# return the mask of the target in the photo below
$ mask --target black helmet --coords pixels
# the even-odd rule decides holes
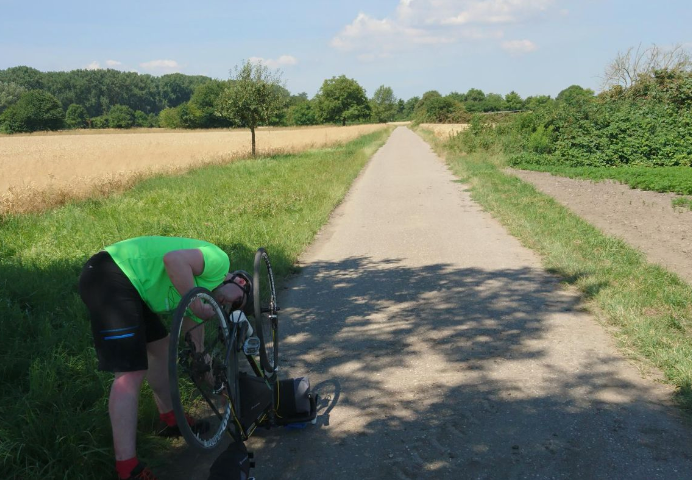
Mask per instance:
[[[237,270],[230,273],[230,277],[221,284],[225,285],[229,283],[233,283],[240,287],[243,292],[243,299],[245,302],[244,308],[242,310],[246,316],[254,315],[253,287],[252,276],[247,272],[243,270]],[[235,281],[238,277],[244,280],[244,285],[241,285]],[[235,310],[238,308],[231,308],[231,310]]]

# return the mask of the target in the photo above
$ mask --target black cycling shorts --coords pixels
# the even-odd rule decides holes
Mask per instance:
[[[90,313],[91,325],[98,361],[99,370],[115,372],[139,371],[148,369],[147,344],[165,338],[168,333],[159,316],[153,312],[143,300],[137,290],[107,252],[101,251],[89,259],[83,268],[79,282],[79,292]]]

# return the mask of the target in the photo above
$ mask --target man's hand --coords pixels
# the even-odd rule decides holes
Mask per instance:
[[[206,320],[212,317],[216,314],[215,310],[211,305],[203,303],[200,299],[196,299],[195,301],[190,304],[190,308],[193,314],[197,317],[202,320]]]

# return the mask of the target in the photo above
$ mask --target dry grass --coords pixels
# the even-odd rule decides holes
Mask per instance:
[[[432,131],[437,138],[446,139],[462,131],[466,130],[470,126],[467,124],[439,124],[424,123],[420,124],[421,128]]]
[[[0,136],[0,213],[23,213],[41,210],[62,204],[67,201],[125,189],[142,179],[159,173],[178,173],[197,166],[213,163],[224,163],[250,155],[250,130],[218,130],[176,131],[156,129],[140,129],[135,131],[111,131],[95,133],[88,131],[16,136]],[[290,153],[346,142],[357,137],[386,127],[380,124],[343,127],[269,128],[257,130],[258,154]]]

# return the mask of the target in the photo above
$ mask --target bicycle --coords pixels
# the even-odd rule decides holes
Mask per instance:
[[[253,304],[251,313],[252,324],[242,311],[227,311],[216,302],[208,289],[195,287],[183,296],[174,314],[169,349],[169,383],[175,417],[183,438],[191,446],[202,451],[211,451],[219,445],[227,432],[236,443],[246,441],[260,425],[269,427],[275,424],[276,404],[278,400],[278,311],[274,278],[268,253],[262,247],[255,253],[252,289]],[[211,318],[198,323],[191,319],[190,305],[198,300],[211,306],[215,313]],[[241,363],[249,368],[249,372],[241,369]],[[193,424],[187,418],[194,418],[197,423]]]

